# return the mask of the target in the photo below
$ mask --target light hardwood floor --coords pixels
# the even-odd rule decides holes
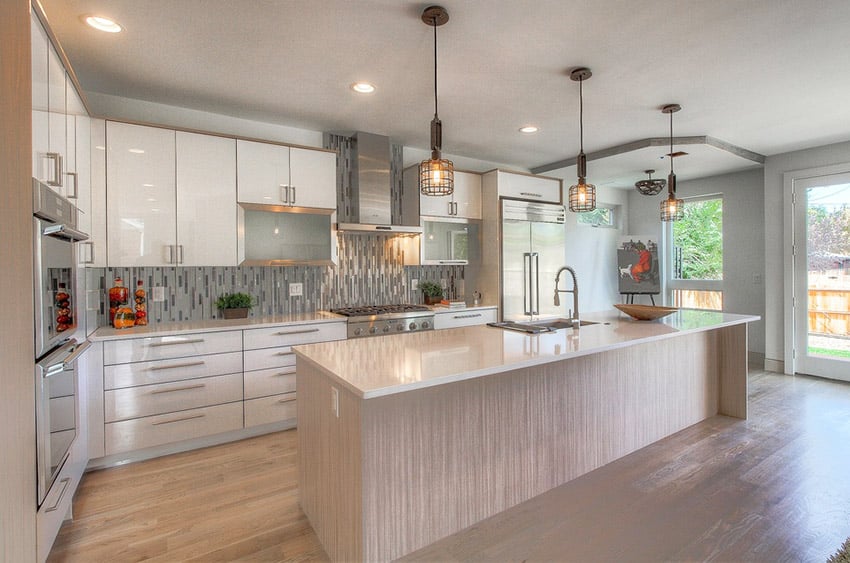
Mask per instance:
[[[850,384],[752,371],[750,378],[750,417],[746,422],[718,415],[425,548],[406,559],[422,561],[694,561],[824,561],[850,533]],[[222,561],[237,560],[270,561],[327,560],[297,502],[296,430],[292,430],[230,444],[87,474],[76,499],[74,523],[65,523],[51,554],[50,561]]]

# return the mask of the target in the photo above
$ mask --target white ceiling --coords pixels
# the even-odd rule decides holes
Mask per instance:
[[[676,136],[707,135],[766,156],[850,139],[850,50],[846,34],[850,24],[849,0],[446,0],[451,20],[439,29],[439,102],[444,152],[531,169],[574,156],[578,151],[578,85],[567,76],[573,66],[590,66],[594,76],[585,83],[585,152],[589,153],[636,140],[668,135],[668,118],[658,110],[665,103],[680,103],[684,109],[673,117]],[[426,2],[398,0],[40,0],[51,25],[86,90],[321,131],[350,132],[361,130],[386,135],[406,146],[428,148],[433,105],[433,31],[419,19]],[[642,178],[644,168],[656,168],[664,178],[668,165],[657,159],[666,149],[625,157],[606,171],[606,159],[588,163],[588,181],[594,181],[594,167],[605,185],[613,178]],[[675,161],[679,179],[753,166],[750,161],[702,162],[695,155]],[[106,15],[127,28],[121,34],[105,34],[85,26],[78,16],[85,14]],[[348,86],[359,79],[375,83],[378,92],[367,96],[354,94]],[[522,135],[517,128],[530,123],[542,128],[536,135]]]

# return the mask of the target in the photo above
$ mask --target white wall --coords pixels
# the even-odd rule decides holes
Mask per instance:
[[[786,218],[790,218],[790,202],[786,201],[784,193],[784,173],[818,167],[847,164],[850,169],[850,141],[805,150],[771,156],[766,159],[764,177],[765,271],[765,352],[766,360],[776,371],[784,371],[785,344],[786,330],[785,290],[786,276],[792,266],[785,261],[784,248],[785,241],[791,237],[790,228],[786,229]]]
[[[628,191],[597,186],[597,203],[617,206],[616,213],[619,217],[617,228],[598,228],[577,224],[577,214],[568,212],[566,219],[566,241],[565,264],[571,266],[576,270],[579,286],[580,301],[579,306],[582,313],[612,309],[612,305],[622,301],[618,291],[617,248],[621,236],[628,232]],[[565,182],[564,199],[570,183]],[[566,295],[569,307],[572,303]],[[561,287],[569,287],[567,282]]]
[[[765,243],[764,182],[764,174],[762,168],[747,171],[681,182],[677,185],[677,196],[688,197],[722,193],[724,205],[723,229],[724,233],[724,310],[733,313],[761,315],[761,321],[750,324],[748,348],[751,352],[765,353],[765,270],[764,247]],[[659,218],[659,204],[666,196],[666,192],[653,197],[642,196],[635,190],[629,190],[629,218],[630,234],[642,235],[649,234],[657,236],[660,241],[659,254],[666,257],[668,252],[662,232],[662,223]]]

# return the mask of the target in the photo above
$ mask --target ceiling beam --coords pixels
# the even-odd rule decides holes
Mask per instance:
[[[744,159],[763,164],[767,160],[765,156],[710,136],[688,136],[686,137],[673,137],[673,145],[708,145]],[[592,161],[614,156],[650,147],[667,147],[670,143],[670,137],[654,137],[631,142],[593,152],[587,154],[587,160]],[[541,174],[576,165],[574,157],[531,168],[532,174]]]

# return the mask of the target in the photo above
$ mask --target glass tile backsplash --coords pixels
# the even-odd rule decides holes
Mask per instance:
[[[422,292],[410,290],[412,279],[437,281],[446,280],[447,285],[453,285],[458,296],[464,296],[464,267],[455,265],[423,266],[404,266],[403,254],[405,245],[402,238],[376,234],[339,234],[339,265],[335,267],[326,266],[246,267],[174,267],[106,268],[93,276],[101,288],[110,288],[115,277],[121,277],[127,287],[135,288],[137,280],[142,280],[149,297],[148,310],[149,324],[221,318],[214,301],[224,293],[243,292],[254,296],[258,304],[250,311],[253,316],[306,312],[339,307],[396,303],[422,303]],[[99,326],[107,325],[106,289],[102,289]],[[287,286],[291,283],[303,283],[303,296],[290,297]],[[153,287],[163,287],[165,301],[155,301]]]

